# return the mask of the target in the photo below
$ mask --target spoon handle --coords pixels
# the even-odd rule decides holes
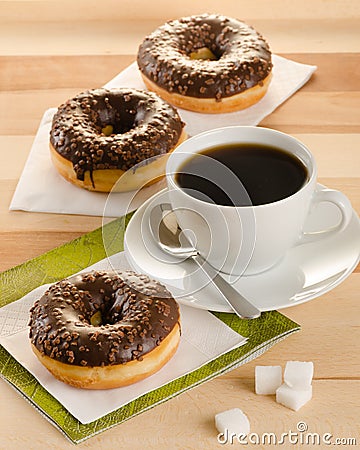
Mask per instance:
[[[191,257],[207,275],[210,278],[229,305],[238,316],[243,319],[251,319],[259,317],[261,315],[261,311],[252,304],[245,298],[226,281],[202,256],[198,254],[198,255]]]

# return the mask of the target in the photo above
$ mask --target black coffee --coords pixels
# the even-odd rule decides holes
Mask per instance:
[[[190,195],[201,200],[225,206],[243,206],[268,204],[285,198],[297,192],[305,183],[308,178],[308,172],[302,161],[286,151],[276,147],[259,144],[247,143],[249,144],[232,144],[210,148],[199,154],[195,155],[180,167],[175,179],[178,185]]]

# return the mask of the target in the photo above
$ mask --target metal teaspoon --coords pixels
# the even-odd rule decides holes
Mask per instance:
[[[182,232],[175,215],[171,208],[171,204],[166,203],[155,205],[150,214],[150,228],[153,236],[160,248],[165,252],[173,256],[185,259],[191,258],[207,275],[214,284],[223,297],[236,314],[241,318],[246,319],[252,319],[261,316],[261,311],[253,305],[228,283],[199,253]]]

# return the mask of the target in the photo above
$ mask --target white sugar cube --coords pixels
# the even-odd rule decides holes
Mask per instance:
[[[291,361],[287,361],[284,372],[284,381],[288,386],[298,390],[304,390],[308,389],[311,385],[313,376],[314,368],[313,362]]]
[[[276,390],[282,383],[282,370],[280,366],[255,366],[255,390],[256,394],[260,394],[265,395],[275,394]]]
[[[295,411],[297,411],[304,405],[312,398],[312,386],[310,385],[307,389],[301,390],[295,389],[290,387],[284,382],[276,391],[276,401],[281,404]]]
[[[248,419],[246,415],[238,408],[234,408],[217,414],[215,417],[215,424],[218,431],[227,435],[236,435],[236,436],[249,434],[250,430],[250,424]]]

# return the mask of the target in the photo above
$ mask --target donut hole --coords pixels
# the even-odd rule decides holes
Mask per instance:
[[[89,325],[95,327],[103,327],[122,324],[131,326],[140,311],[131,307],[131,300],[134,295],[129,295],[129,291],[120,288],[109,295],[109,292],[105,292],[103,296],[94,303],[85,304],[84,307],[87,312],[82,311],[82,317],[81,321],[86,325]],[[74,310],[76,322],[79,318],[78,314],[79,310],[75,308]]]
[[[106,136],[111,136],[112,133],[113,135],[114,129],[113,125],[109,124],[108,124],[104,126],[101,131],[102,131],[102,135],[103,134]]]
[[[107,137],[119,134],[124,134],[136,128],[143,120],[145,116],[144,102],[129,96],[117,97],[110,95],[105,99],[104,103],[99,102],[98,108],[95,111],[95,123],[98,129],[98,133]]]
[[[90,324],[95,327],[103,325],[102,324],[102,314],[100,310],[97,310],[90,318]]]
[[[224,52],[217,44],[216,41],[210,42],[207,40],[200,40],[202,41],[197,41],[191,45],[187,45],[183,50],[187,57],[191,60],[218,61],[221,58]],[[189,43],[192,43],[191,39]]]
[[[100,124],[101,130],[101,134],[107,137],[118,134],[124,134],[137,126],[133,117],[129,114],[125,116],[121,114],[116,114],[114,118],[109,122],[105,122]]]
[[[111,125],[113,129],[112,134],[124,134],[126,133],[137,126],[137,125],[134,120],[134,117],[129,116],[125,117],[116,117],[114,123],[111,124]]]
[[[190,59],[195,60],[208,60],[206,61],[213,60],[219,60],[219,58],[210,48],[206,47],[202,47],[194,51],[189,54]]]
[[[124,313],[122,309],[122,305],[116,298],[110,302],[103,303],[100,308],[91,314],[86,322],[92,326],[97,327],[108,325],[113,325],[118,322],[124,317]]]
[[[130,305],[129,301],[130,297],[121,289],[119,289],[112,294],[110,300],[107,296],[104,300],[97,311],[93,313],[89,319],[90,324],[94,326],[99,326],[112,325],[116,324],[120,322],[126,322],[128,318],[130,311]]]

